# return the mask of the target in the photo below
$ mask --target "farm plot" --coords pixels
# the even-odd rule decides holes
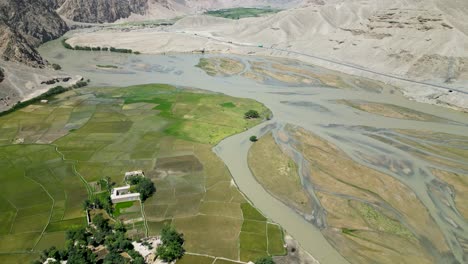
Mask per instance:
[[[0,254],[17,253],[36,250],[50,244],[60,246],[64,240],[64,231],[73,226],[82,225],[86,223],[81,207],[81,203],[76,203],[87,197],[86,190],[79,178],[72,170],[72,164],[62,160],[60,155],[56,152],[54,147],[49,145],[11,145],[9,146],[0,146],[0,158],[2,162],[2,172],[0,176],[2,183],[0,187],[2,210],[0,221]]]
[[[261,119],[244,119],[243,114],[250,109],[258,111],[265,118],[270,112],[262,105],[252,100],[234,98],[219,94],[179,89],[166,85],[144,85],[125,88],[85,88],[68,92],[55,97],[46,105],[32,105],[25,108],[26,112],[37,107],[43,115],[41,121],[35,121],[20,111],[0,118],[0,129],[8,132],[0,138],[0,163],[9,170],[5,180],[12,185],[21,185],[21,192],[2,192],[0,198],[3,211],[0,218],[0,252],[21,252],[32,249],[31,254],[52,245],[63,245],[63,233],[71,226],[86,224],[82,207],[88,191],[99,190],[97,182],[107,177],[118,186],[122,184],[125,171],[142,170],[155,183],[157,192],[141,205],[137,202],[120,204],[115,207],[114,219],[123,220],[129,229],[129,236],[136,239],[148,235],[157,235],[165,224],[172,223],[183,233],[186,240],[186,249],[189,253],[210,255],[213,259],[221,257],[237,261],[270,254],[267,239],[274,239],[278,245],[283,243],[281,235],[270,238],[267,232],[267,220],[254,208],[250,206],[234,184],[228,170],[222,162],[212,151],[212,146],[222,139],[259,123]],[[14,144],[19,132],[28,121],[31,125],[28,129],[28,136],[23,142],[40,143],[44,145]],[[244,219],[248,219],[246,226],[255,221],[262,225],[262,232],[241,231],[244,225]],[[251,244],[243,239],[257,232],[259,241]],[[206,259],[189,256],[187,262],[192,258],[203,263]],[[257,242],[264,246],[257,248]]]

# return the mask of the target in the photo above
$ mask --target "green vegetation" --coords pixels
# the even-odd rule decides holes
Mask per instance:
[[[110,48],[106,47],[100,47],[80,46],[78,45],[74,46],[74,47],[67,43],[65,38],[61,40],[61,42],[64,48],[72,50],[92,51],[107,51],[121,53],[126,53],[141,54],[140,52],[131,50],[132,49],[127,49],[111,47]]]
[[[359,203],[356,209],[363,217],[369,225],[377,230],[380,230],[389,233],[408,238],[414,238],[414,235],[404,226],[398,221],[390,218],[380,212],[370,205]]]
[[[178,233],[174,227],[167,224],[161,231],[161,238],[162,244],[158,247],[156,251],[156,255],[161,259],[166,262],[171,262],[175,260],[179,259],[184,255],[185,251],[183,247],[184,239],[182,234]]]
[[[255,101],[231,97],[224,95],[176,88],[172,86],[152,84],[122,88],[86,88],[69,90],[51,97],[48,104],[33,103],[0,118],[0,165],[4,173],[0,174],[1,186],[0,208],[2,212],[0,227],[0,258],[15,263],[34,258],[44,249],[55,246],[61,250],[66,248],[65,231],[71,228],[86,226],[86,219],[82,204],[89,198],[90,215],[94,219],[100,212],[106,218],[125,223],[127,237],[137,240],[147,235],[158,236],[166,224],[172,225],[184,235],[184,248],[189,252],[239,260],[239,236],[244,220],[267,222],[265,218],[249,204],[235,186],[231,184],[232,178],[223,162],[212,152],[212,147],[224,138],[258,124],[261,120],[244,118],[243,114],[251,108],[265,115],[269,110]],[[110,188],[124,184],[124,172],[142,169],[158,190],[141,205],[137,200],[132,204],[114,205],[113,214],[109,214],[106,203]],[[264,227],[261,235],[262,245],[268,239]],[[236,107],[231,108],[220,105],[231,101]],[[255,225],[247,221],[246,228],[253,230]],[[257,254],[264,257],[268,252],[264,251]],[[13,255],[9,252],[27,252]],[[118,258],[114,253],[109,258]]]
[[[239,19],[249,17],[258,17],[264,15],[273,14],[278,12],[282,10],[277,9],[267,8],[244,8],[240,7],[238,8],[222,9],[218,10],[210,11],[205,12],[206,15],[210,15],[213,16],[226,18],[231,19]]]
[[[85,210],[88,209],[92,210],[95,209],[104,209],[108,214],[112,214],[113,213],[113,209],[112,202],[110,199],[110,193],[106,192],[97,195],[93,195],[91,199],[86,199],[83,203],[83,207]]]
[[[140,198],[143,202],[153,194],[156,190],[156,189],[153,182],[148,178],[141,176],[137,176],[139,177],[130,177],[129,182],[132,187],[131,186],[131,191],[137,192],[140,193]]]
[[[39,263],[43,263],[48,258],[52,258],[58,261],[66,261],[69,263],[98,263],[98,252],[104,252],[99,247],[105,247],[106,251],[103,256],[103,263],[113,264],[116,263],[130,263],[141,264],[145,263],[143,258],[139,253],[134,250],[131,241],[125,235],[126,230],[122,223],[118,222],[111,226],[108,219],[105,219],[101,214],[97,214],[92,221],[93,225],[86,227],[71,229],[66,233],[65,249],[58,249],[54,246],[47,249],[43,250],[40,256]],[[123,253],[127,253],[129,257],[124,257]]]
[[[298,169],[294,161],[284,152],[274,139],[272,132],[262,136],[258,142],[253,145],[248,154],[248,163],[251,170],[257,181],[270,193],[285,204],[303,214],[309,213],[313,210],[309,195],[302,185],[301,178],[298,172]]]
[[[242,203],[241,206],[242,211],[244,220],[245,219],[261,221],[266,221],[266,218],[260,213],[249,203]]]
[[[130,208],[134,205],[134,201],[127,201],[129,202],[124,202],[118,203],[115,205],[114,212],[114,216],[117,217],[121,215],[121,210],[125,209]]]
[[[249,139],[251,142],[255,142],[258,141],[257,136],[254,135],[249,138]]]
[[[258,111],[254,110],[251,110],[247,111],[244,115],[244,117],[247,119],[253,119],[258,118],[260,117],[260,113],[259,115]]]
[[[28,106],[32,104],[40,102],[42,100],[48,99],[56,95],[61,93],[70,90],[61,86],[57,86],[50,89],[46,92],[42,94],[41,95],[26,101],[22,102],[18,101],[18,103],[8,110],[1,112],[0,111],[0,116],[3,116],[13,112],[17,110]]]
[[[223,106],[221,107],[228,108],[232,108],[236,107],[235,104],[234,104],[231,102],[226,102],[219,105]]]
[[[118,66],[112,65],[96,65],[96,67],[101,68],[107,68],[118,69]]]
[[[177,261],[178,264],[213,264],[215,260],[215,258],[206,256],[188,255],[187,254]]]
[[[51,65],[53,69],[57,71],[57,70],[61,70],[62,69],[60,65],[59,64],[55,64],[55,63]]]
[[[272,258],[273,257],[264,257],[260,258],[253,263],[257,264],[275,264],[275,263]]]
[[[284,235],[282,230],[281,227],[275,224],[268,223],[267,225],[268,247],[268,253],[271,255],[285,255],[287,252],[284,246],[284,241],[283,239]]]
[[[287,253],[283,246],[284,243],[282,230],[278,225],[267,222],[266,218],[262,215],[253,207],[248,203],[242,203],[241,207],[243,214],[244,221],[241,229],[240,238],[240,260],[245,261],[249,261],[261,258],[265,256],[278,255],[283,255]]]

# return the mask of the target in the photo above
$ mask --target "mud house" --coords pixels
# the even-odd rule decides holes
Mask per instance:
[[[112,189],[111,198],[113,204],[117,203],[131,201],[135,201],[140,199],[140,193],[131,193],[130,190],[131,185],[126,185],[128,186],[119,187]]]
[[[139,176],[143,176],[143,177],[145,176],[143,171],[141,170],[135,170],[137,171],[133,171],[127,172],[125,174],[125,180],[127,180],[132,177]]]

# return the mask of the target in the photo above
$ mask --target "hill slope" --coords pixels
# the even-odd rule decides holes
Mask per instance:
[[[13,1],[7,0],[0,0],[0,55],[2,59],[21,62],[33,66],[39,66],[44,65],[44,61],[35,49],[38,45],[49,40],[54,39],[64,34],[69,29],[65,23],[53,9],[53,4],[47,0],[17,0]]]

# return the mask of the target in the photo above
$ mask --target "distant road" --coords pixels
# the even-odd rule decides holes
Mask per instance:
[[[275,48],[271,47],[259,47],[255,45],[251,44],[239,43],[228,41],[221,40],[216,38],[201,35],[194,33],[178,32],[174,33],[189,34],[194,35],[198,37],[204,38],[223,43],[243,47],[247,47],[277,51],[285,52],[312,58],[328,62],[337,65],[343,66],[362,71],[367,72],[378,75],[411,83],[429,86],[440,89],[443,89],[449,91],[456,91],[463,94],[468,94],[468,91],[461,90],[461,88],[454,88],[442,85],[424,82],[411,79],[403,77],[385,73],[379,72],[373,70],[343,62],[337,61],[319,56],[309,54],[295,51],[286,49]]]

